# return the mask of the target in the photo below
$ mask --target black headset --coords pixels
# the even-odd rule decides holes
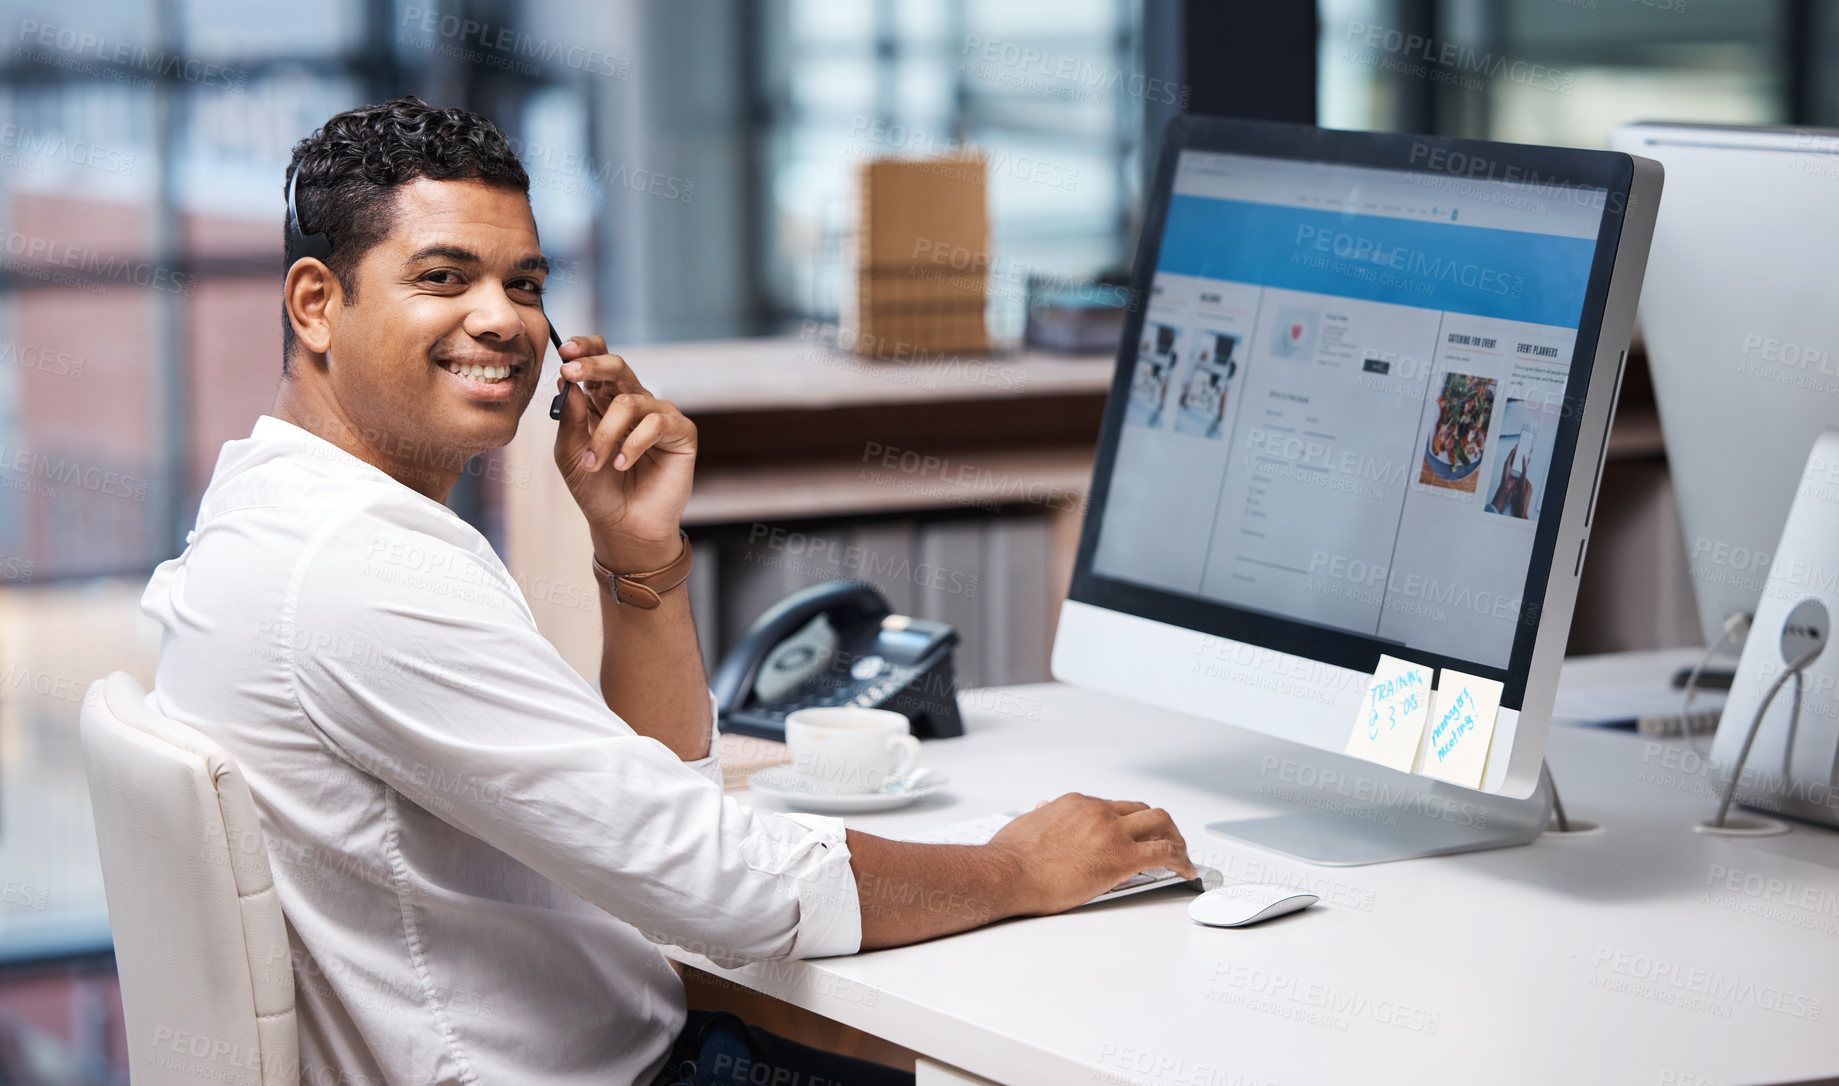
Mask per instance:
[[[301,162],[289,177],[287,196],[287,213],[286,228],[296,255],[295,260],[309,257],[325,261],[330,257],[331,241],[323,231],[308,233],[302,229],[296,205],[295,190],[299,174],[305,162]]]

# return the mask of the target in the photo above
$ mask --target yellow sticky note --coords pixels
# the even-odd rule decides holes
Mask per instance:
[[[1419,772],[1451,783],[1478,789],[1482,782],[1498,713],[1503,684],[1499,681],[1468,675],[1445,667],[1438,683]]]
[[[1432,669],[1382,654],[1361,706],[1344,752],[1405,772],[1411,772],[1429,707],[1432,683]]]

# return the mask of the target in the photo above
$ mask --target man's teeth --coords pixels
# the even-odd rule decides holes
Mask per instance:
[[[484,382],[493,382],[505,379],[511,375],[512,366],[489,366],[443,362],[441,367],[460,376]]]

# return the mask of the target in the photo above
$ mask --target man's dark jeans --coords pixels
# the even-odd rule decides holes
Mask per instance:
[[[863,1060],[842,1056],[795,1043],[745,1023],[732,1013],[691,1010],[660,1081],[678,1086],[913,1086],[914,1074]]]

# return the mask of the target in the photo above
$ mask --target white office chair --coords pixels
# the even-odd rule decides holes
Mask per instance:
[[[133,1086],[194,1086],[203,1080],[297,1085],[300,1075],[289,940],[252,799],[232,759],[211,739],[150,709],[140,684],[119,671],[90,686],[80,724],[125,1015]]]

